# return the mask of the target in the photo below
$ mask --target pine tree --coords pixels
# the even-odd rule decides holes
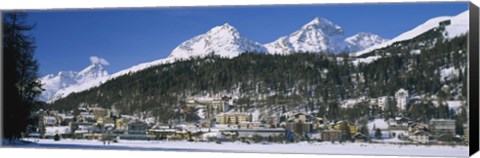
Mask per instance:
[[[340,128],[342,132],[342,136],[344,141],[351,140],[352,136],[352,133],[351,133],[349,125],[345,119],[344,122],[343,120],[340,126],[341,126]]]
[[[3,47],[4,59],[3,57],[4,74],[9,76],[3,81],[4,89],[4,100],[5,98],[4,107],[3,120],[9,120],[4,122],[4,138],[18,138],[21,136],[21,132],[24,132],[28,123],[29,123],[31,110],[37,102],[36,100],[41,91],[41,84],[37,81],[38,75],[37,76],[38,66],[37,61],[33,57],[35,49],[33,36],[27,35],[27,32],[33,29],[35,25],[28,25],[26,19],[28,14],[17,12],[8,12],[4,14],[3,21]]]
[[[378,127],[375,132],[375,138],[377,139],[381,139],[382,138],[382,134],[380,129]]]

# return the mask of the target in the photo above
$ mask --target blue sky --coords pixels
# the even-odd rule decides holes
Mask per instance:
[[[439,16],[450,16],[458,14],[468,9],[468,2],[451,2],[447,3],[395,3],[373,4],[348,4],[268,6],[210,7],[162,8],[112,9],[29,11],[29,21],[36,23],[37,27],[31,33],[35,37],[37,46],[35,56],[40,64],[40,75],[55,73],[66,70],[79,71],[89,65],[91,56],[97,56],[105,59],[111,64],[106,67],[110,74],[141,63],[164,58],[178,45],[182,42],[207,31],[213,27],[227,22],[239,30],[242,36],[261,43],[267,43],[275,40],[281,36],[287,35],[297,30],[315,17],[323,17],[337,24],[343,28],[347,37],[360,32],[370,32],[389,39],[409,30],[431,18]]]

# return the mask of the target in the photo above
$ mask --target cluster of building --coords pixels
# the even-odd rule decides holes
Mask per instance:
[[[383,96],[376,98],[371,98],[364,96],[354,99],[352,99],[344,100],[341,105],[342,108],[351,108],[355,106],[356,104],[360,103],[365,102],[371,105],[376,105],[380,108],[384,110],[385,110],[394,105],[394,101],[395,102],[397,103],[395,104],[399,110],[407,110],[407,105],[418,100],[420,98],[416,97],[413,97],[409,95],[408,91],[402,88],[397,91],[394,96]]]
[[[138,118],[133,116],[112,114],[111,110],[98,107],[79,107],[77,113],[71,112],[67,112],[61,113],[57,111],[47,111],[39,110],[39,115],[38,129],[34,132],[30,133],[30,136],[48,138],[58,135],[64,138],[85,139],[99,139],[108,134],[120,136],[126,138],[136,137],[134,136],[139,133],[137,128],[144,126],[146,128],[146,123]]]
[[[260,139],[266,141],[280,140],[285,141],[311,140],[326,141],[342,141],[351,140],[365,142],[388,139],[406,143],[431,143],[460,141],[464,139],[455,135],[455,120],[443,119],[432,119],[429,124],[416,123],[405,117],[387,120],[380,119],[368,120],[367,130],[361,129],[366,127],[358,121],[354,122],[344,121],[330,121],[325,118],[318,117],[305,113],[294,113],[290,112],[284,113],[279,117],[260,117],[260,112],[255,108],[247,108],[234,104],[231,97],[224,96],[200,100],[188,100],[186,106],[194,106],[202,112],[201,119],[196,122],[186,122],[180,119],[166,123],[157,121],[153,118],[145,118],[137,116],[119,115],[111,110],[98,107],[79,107],[77,113],[60,113],[56,111],[42,111],[37,131],[30,135],[49,138],[58,135],[64,138],[109,140],[127,139],[144,140],[183,140],[200,141],[223,140],[228,141]],[[386,96],[375,99],[374,103],[383,108],[388,108],[391,103],[391,99],[395,97],[398,109],[406,109],[410,99],[407,90],[401,89],[396,92],[394,97]],[[348,108],[359,101],[372,101],[364,96],[354,101],[345,101],[344,108]],[[346,138],[346,129],[347,127],[350,138]],[[382,133],[379,138],[377,130]],[[468,138],[468,128],[465,134]]]

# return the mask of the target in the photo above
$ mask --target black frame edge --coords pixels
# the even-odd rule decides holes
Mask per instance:
[[[479,103],[479,41],[479,8],[474,3],[470,2],[469,9],[469,41],[468,45],[469,49],[469,91],[468,96],[469,119],[469,152],[470,156],[476,153],[479,149]]]
[[[3,147],[4,131],[5,129],[3,125],[4,125],[4,112],[5,114],[4,107],[4,95],[5,95],[4,91],[3,87],[4,89],[3,83],[5,74],[4,73],[4,69],[3,65],[4,61],[3,55],[4,56],[3,52],[3,48],[4,47],[0,48],[0,63],[1,61],[0,68],[0,105],[0,141],[2,141],[2,143],[0,143],[0,148]],[[0,24],[0,35],[3,35],[3,24],[3,19],[4,11],[0,10],[0,21],[2,21]],[[3,36],[0,39],[0,43],[4,44],[3,43]]]

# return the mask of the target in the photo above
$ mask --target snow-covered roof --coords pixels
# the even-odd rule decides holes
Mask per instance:
[[[45,127],[45,135],[50,136],[52,136],[56,134],[69,134],[71,131],[69,126],[47,126],[49,127]]]
[[[63,119],[72,119],[75,117],[72,115],[63,114],[59,114],[57,115]]]
[[[103,125],[106,127],[114,127],[116,125],[112,123],[108,123]]]
[[[121,115],[121,118],[132,119],[137,119],[137,117],[128,115]]]
[[[311,139],[321,139],[321,133],[308,133],[308,137]]]
[[[56,123],[56,118],[51,116],[46,116],[45,115],[44,120],[48,122],[55,121]]]
[[[75,132],[73,133],[78,134],[84,134],[90,132],[87,130],[75,130]]]
[[[202,133],[202,138],[206,139],[207,138],[224,138],[225,136],[218,132],[211,132],[203,134]]]
[[[444,68],[440,69],[440,79],[442,82],[446,79],[449,80],[453,78],[454,77],[460,76],[459,75],[459,70],[454,67],[447,67],[449,68]]]
[[[196,111],[198,117],[202,119],[204,119],[206,117],[206,113],[204,109],[198,109],[197,112]]]
[[[174,129],[151,129],[148,131],[157,132],[175,132],[178,130]]]
[[[388,129],[388,124],[385,120],[384,122],[384,119],[374,119],[374,121],[369,122],[367,125],[369,130],[373,129],[373,126],[375,126],[375,128],[384,129]]]
[[[410,96],[410,98],[408,99],[413,100],[420,100],[423,98],[420,96],[416,95],[414,96]]]
[[[93,125],[80,125],[79,124],[78,129],[88,129],[93,128]]]
[[[145,118],[144,121],[145,123],[150,124],[154,124],[156,121],[155,117],[147,117],[149,118]]]
[[[447,103],[449,107],[450,108],[454,109],[458,109],[463,105],[463,101],[457,101],[459,100],[455,101],[447,101]]]
[[[216,116],[222,116],[237,115],[249,115],[249,113],[241,112],[224,112],[226,113],[221,113]]]
[[[404,93],[408,94],[408,91],[402,88],[401,88],[398,90],[397,91],[395,94],[403,92]]]

